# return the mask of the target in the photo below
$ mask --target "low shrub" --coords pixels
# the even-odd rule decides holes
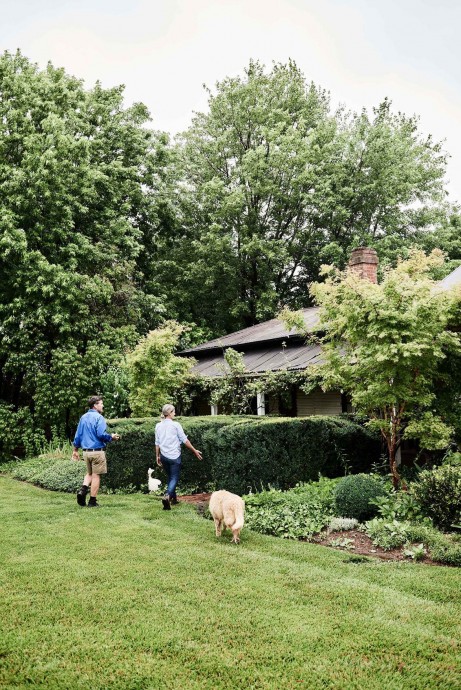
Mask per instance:
[[[443,564],[452,566],[461,567],[461,544],[448,541],[444,542],[440,540],[431,545],[430,546],[430,554],[432,559]]]
[[[362,521],[370,518],[377,513],[377,506],[370,502],[381,496],[385,495],[386,491],[382,480],[373,475],[361,474],[344,476],[336,485],[334,499],[337,516],[353,518]]]
[[[365,533],[372,539],[373,544],[387,550],[400,547],[409,541],[409,536],[408,523],[402,522],[395,520],[389,521],[379,518],[375,518],[365,523]]]
[[[408,537],[410,542],[422,542],[429,550],[431,558],[435,561],[447,565],[461,567],[461,535],[443,533],[431,525],[427,524],[408,524]]]
[[[355,518],[332,517],[328,525],[328,530],[331,532],[347,531],[349,530],[356,529],[359,523]]]
[[[461,467],[461,452],[453,452],[446,455],[446,456],[443,461],[443,465],[448,465]]]
[[[422,542],[421,544],[417,545],[411,545],[404,549],[403,553],[405,557],[413,559],[416,562],[423,560],[427,556],[427,551]]]
[[[461,521],[461,466],[444,465],[435,469],[422,471],[417,482],[412,485],[411,491],[419,504],[423,513],[432,519],[437,526],[444,530],[448,531],[452,525],[459,525]]]
[[[389,494],[375,498],[377,499],[370,499],[370,503],[376,506],[378,514],[381,518],[390,521],[394,520],[407,521],[421,521],[428,520],[422,515],[421,507],[414,496],[407,491],[397,491],[391,490]]]
[[[85,472],[85,466],[83,462],[76,462],[71,459],[72,450],[70,445],[55,452],[47,453],[41,455],[36,458],[28,459],[22,461],[10,462],[7,468],[8,473],[16,479],[27,481],[51,490],[67,492],[75,492],[81,485]]]
[[[109,469],[105,482],[111,490],[131,485],[138,488],[146,482],[148,468],[154,469],[152,476],[159,479],[164,483],[166,479],[165,471],[156,465],[155,456],[155,426],[159,421],[158,417],[135,420],[111,420],[108,425],[111,433],[115,432],[120,433],[122,439],[107,446]],[[177,418],[194,447],[202,451],[204,460],[199,461],[187,448],[183,447],[180,487],[189,486],[198,492],[205,491],[213,481],[213,442],[219,430],[230,425],[247,423],[258,418],[224,416]]]
[[[314,534],[322,530],[328,523],[332,515],[333,507],[333,492],[335,481],[322,478],[319,482],[303,485],[293,490],[284,492],[274,489],[256,494],[251,494],[244,497],[246,506],[245,513],[246,526],[259,533],[294,539],[309,539]],[[329,493],[331,500],[326,500]]]
[[[461,567],[461,535],[443,533],[428,523],[415,523],[395,520],[389,521],[379,518],[375,518],[365,524],[365,531],[372,540],[374,544],[384,549],[391,549],[406,545],[407,556],[418,560],[428,553],[433,561],[446,565]]]

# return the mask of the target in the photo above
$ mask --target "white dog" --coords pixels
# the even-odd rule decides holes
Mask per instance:
[[[148,486],[149,492],[150,492],[158,490],[161,485],[161,480],[152,477],[152,475],[154,471],[151,467],[148,470]]]
[[[227,527],[232,530],[233,537],[231,542],[240,543],[239,535],[244,523],[244,517],[245,503],[241,497],[225,490],[221,490],[212,493],[209,504],[209,510],[214,520],[217,538],[221,536],[223,528]]]

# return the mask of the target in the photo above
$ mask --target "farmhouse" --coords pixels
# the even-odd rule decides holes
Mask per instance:
[[[288,330],[280,319],[276,318],[257,325],[235,332],[181,352],[181,355],[193,357],[198,361],[193,370],[195,374],[206,377],[217,377],[224,376],[226,369],[224,354],[227,348],[231,348],[243,354],[243,361],[248,375],[256,377],[270,372],[285,371],[303,371],[310,365],[318,363],[321,358],[321,347],[317,344],[306,344],[305,338],[292,330]],[[289,398],[271,395],[259,394],[253,403],[253,412],[258,415],[279,414],[286,416],[337,415],[351,410],[346,396],[339,391],[322,392],[321,388],[307,394],[293,384]],[[352,269],[373,282],[377,282],[378,257],[375,250],[362,247],[353,251],[349,264]],[[301,309],[307,331],[314,333],[319,331],[318,307]],[[205,399],[200,399],[195,402],[195,414],[219,414],[220,410]]]
[[[207,377],[223,377],[228,367],[223,356],[228,347],[242,353],[247,376],[257,377],[272,372],[282,371],[301,372],[311,365],[321,361],[321,347],[317,344],[306,344],[305,338],[292,330],[288,330],[280,319],[276,318],[210,341],[180,353],[181,355],[194,357],[197,361],[193,371],[197,375]],[[258,415],[275,414],[286,416],[337,415],[352,410],[347,397],[340,391],[332,391],[324,392],[319,388],[307,394],[293,384],[289,398],[260,393],[253,401],[253,412]],[[365,247],[360,247],[352,251],[349,266],[362,277],[376,283],[377,277],[378,258],[375,250]],[[317,306],[302,310],[307,332],[319,333],[319,319]],[[202,398],[195,401],[194,413],[202,415],[210,414],[214,415],[224,412],[215,405],[211,405],[207,399]],[[441,289],[450,289],[461,284],[461,265],[440,282]]]

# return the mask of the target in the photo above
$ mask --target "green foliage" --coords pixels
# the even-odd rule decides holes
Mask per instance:
[[[270,490],[244,496],[245,504],[245,518],[246,526],[255,531],[285,538],[296,539],[307,539],[322,529],[328,522],[333,512],[333,492],[335,481],[321,478],[319,482],[304,484],[293,490],[284,492],[276,490]]]
[[[403,552],[406,557],[412,559],[416,562],[423,560],[427,556],[427,552],[422,543],[414,546],[407,547]]]
[[[452,525],[459,525],[461,521],[461,467],[448,465],[431,470],[425,470],[420,473],[418,481],[413,484],[411,488],[412,493],[421,507],[422,512],[433,520],[435,524],[445,530],[449,530]]]
[[[343,457],[347,457],[352,469],[356,471],[368,469],[379,454],[379,444],[373,434],[345,419],[332,417],[311,417],[307,418],[265,418],[243,425],[235,425],[223,428],[216,437],[210,451],[213,455],[214,478],[218,486],[240,494],[253,490],[257,491],[268,485],[282,489],[293,487],[297,483],[316,479],[319,474],[332,477],[341,475],[343,471]]]
[[[459,467],[461,467],[461,452],[454,452],[447,454],[443,462],[444,465],[449,465]]]
[[[101,377],[101,390],[104,391],[104,415],[111,419],[119,417],[128,416],[130,411],[129,400],[129,384],[128,373],[125,366],[118,365],[112,365],[105,371]]]
[[[406,551],[413,551],[415,555],[408,556],[417,559],[424,555],[422,550],[426,551],[434,561],[447,565],[461,567],[461,540],[459,535],[441,533],[431,525],[406,521],[390,520],[376,518],[366,523],[365,531],[373,540],[374,544],[385,549],[392,549],[407,544]],[[413,548],[410,544],[416,544]]]
[[[461,567],[461,543],[457,542],[453,542],[453,540],[445,539],[447,540],[437,539],[432,544],[430,547],[430,554],[432,559],[443,564],[457,567]]]
[[[178,319],[211,326],[217,335],[273,317],[281,304],[296,308],[309,305],[311,298],[305,286],[318,278],[321,264],[328,261],[343,267],[353,246],[361,243],[384,248],[410,243],[417,229],[433,223],[433,208],[442,206],[446,156],[437,143],[419,133],[417,119],[393,113],[387,99],[370,113],[351,114],[344,109],[332,112],[328,93],[307,80],[295,63],[276,64],[268,71],[259,62],[251,61],[242,76],[224,78],[209,92],[208,111],[196,114],[189,129],[180,137],[170,165],[170,176],[181,181],[176,186],[178,216],[172,223],[170,214],[160,241],[152,248],[158,286],[167,281]],[[183,250],[186,229],[187,251]]]
[[[333,517],[330,521],[328,525],[328,531],[331,532],[346,531],[358,528],[358,521],[354,518]]]
[[[339,537],[335,538],[330,541],[330,545],[335,548],[344,548],[350,550],[355,548],[354,545],[354,539],[349,538],[345,537]]]
[[[343,517],[355,518],[360,521],[370,518],[378,511],[373,502],[377,497],[385,495],[386,491],[381,480],[374,476],[365,474],[354,474],[342,478],[338,483],[335,489],[335,507],[336,515]]]
[[[72,446],[68,444],[57,450],[45,453],[35,458],[10,463],[7,469],[8,473],[16,479],[30,482],[53,491],[74,492],[81,486],[83,478],[86,472],[86,465],[82,462],[76,462],[71,459]]]
[[[388,521],[396,520],[403,521],[423,521],[424,517],[421,511],[421,506],[415,498],[413,494],[407,491],[394,491],[390,493],[370,500],[370,503],[376,506],[379,517]]]
[[[194,363],[193,358],[178,357],[173,354],[184,327],[173,321],[168,321],[156,330],[150,332],[140,340],[135,349],[127,355],[126,363],[129,391],[129,403],[134,415],[139,416],[159,412],[166,402],[176,402],[179,392],[185,385],[190,376],[190,371]]]
[[[44,439],[42,430],[36,428],[33,417],[29,409],[25,407],[21,407],[15,410],[13,405],[0,402],[0,458],[5,459],[14,455],[31,454],[40,446]]]
[[[352,403],[358,412],[368,415],[370,427],[380,431],[387,444],[391,470],[396,488],[400,480],[394,455],[403,438],[419,438],[422,446],[428,448],[445,448],[453,431],[433,409],[437,386],[443,385],[444,379],[441,364],[448,355],[453,356],[460,352],[460,335],[449,328],[460,305],[456,293],[439,290],[429,276],[431,269],[443,262],[440,253],[435,251],[427,257],[421,252],[413,252],[408,260],[387,271],[381,284],[377,285],[359,277],[352,271],[342,274],[330,274],[325,283],[314,286],[313,291],[320,306],[320,320],[326,332],[322,347],[325,361],[315,372],[321,379],[323,387],[344,390],[350,394]]]
[[[144,420],[113,420],[109,423],[110,433],[121,433],[121,439],[115,443],[110,444],[107,449],[109,469],[105,482],[109,488],[116,489],[131,485],[140,488],[146,481],[148,468],[154,469],[153,477],[158,478],[164,483],[166,478],[164,471],[155,464],[155,425],[161,420],[157,418],[148,418]],[[203,452],[203,460],[199,461],[189,450],[183,447],[180,486],[194,487],[196,491],[205,491],[214,478],[213,463],[213,441],[221,428],[228,425],[245,423],[245,419],[232,417],[219,416],[213,417],[205,417],[177,418],[195,447]]]
[[[408,542],[409,538],[408,523],[402,522],[398,520],[389,520],[378,518],[374,518],[366,523],[365,528],[365,532],[372,540],[374,545],[378,546],[386,550],[397,548]]]
[[[461,264],[461,216],[458,208],[448,208],[447,212],[439,215],[438,219],[432,228],[418,231],[414,237],[415,242],[427,253],[431,252],[434,249],[442,250],[447,258],[446,264],[435,272],[433,277],[438,280],[442,279]]]
[[[0,399],[16,411],[31,410],[32,419],[27,432],[28,437],[41,430],[49,437],[66,437],[73,432],[85,398],[91,393],[104,393],[100,382],[110,366],[118,362],[123,351],[136,342],[136,329],[159,321],[159,302],[139,289],[137,262],[146,215],[154,212],[152,177],[155,169],[154,149],[162,146],[144,126],[150,116],[142,103],[123,108],[123,87],[104,89],[98,84],[87,92],[80,81],[49,64],[43,71],[19,53],[4,53],[0,58],[0,228]]]
[[[232,414],[251,414],[252,408],[252,403],[258,392],[263,392],[267,395],[276,396],[290,404],[293,386],[298,385],[306,394],[316,387],[305,370],[297,371],[292,371],[285,369],[267,372],[255,378],[249,375],[243,361],[243,354],[236,351],[232,348],[227,348],[224,354],[224,364],[221,365],[222,375],[213,377],[200,376],[192,380],[190,387],[190,397],[201,396],[206,393],[212,403]]]
[[[204,386],[209,388],[211,394],[210,399],[211,404],[219,405],[221,409],[223,409],[234,415],[242,414],[251,414],[251,400],[256,394],[257,384],[254,378],[246,376],[246,368],[243,361],[243,354],[236,351],[232,348],[227,348],[224,354],[224,362],[222,366],[222,375],[211,379],[207,379]]]

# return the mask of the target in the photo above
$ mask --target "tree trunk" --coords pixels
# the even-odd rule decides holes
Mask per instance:
[[[388,440],[388,447],[390,467],[391,472],[392,476],[392,480],[394,489],[399,489],[401,482],[401,478],[399,473],[397,469],[396,458],[397,445],[394,438]]]

